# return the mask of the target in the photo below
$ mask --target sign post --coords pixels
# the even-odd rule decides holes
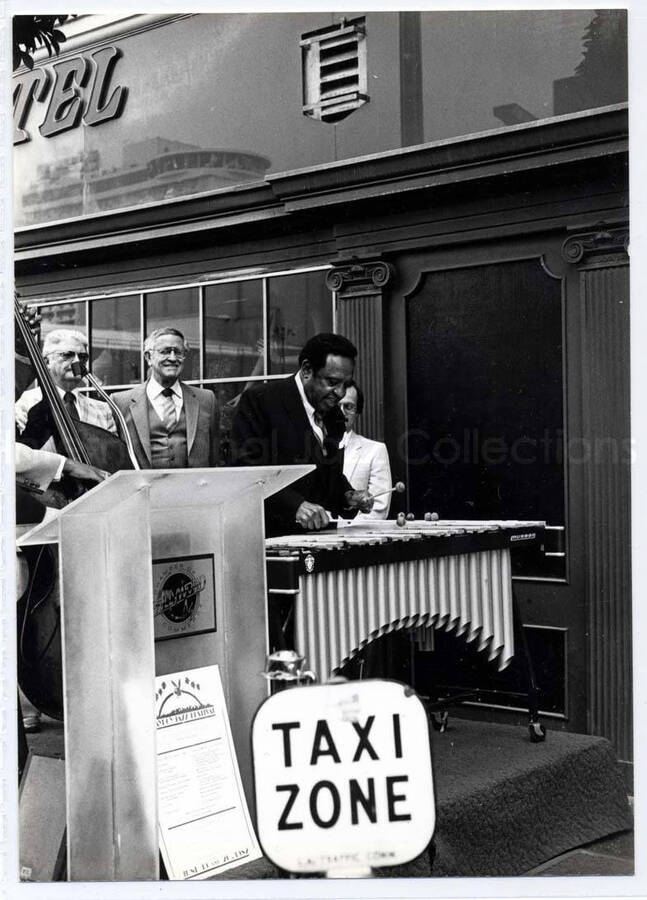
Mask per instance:
[[[327,877],[367,877],[375,867],[403,864],[422,853],[432,838],[435,824],[435,802],[427,717],[422,703],[409,687],[393,681],[366,680],[296,688],[273,695],[260,706],[252,725],[252,739],[258,839],[266,856],[281,868],[294,873],[326,873]]]

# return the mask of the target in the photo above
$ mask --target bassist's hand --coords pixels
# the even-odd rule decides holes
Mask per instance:
[[[100,483],[109,477],[109,473],[93,466],[89,465],[69,459],[66,459],[63,469],[63,473],[77,479],[94,483]]]
[[[23,432],[27,424],[29,411],[21,402],[19,398],[14,407],[15,413],[15,423],[19,433]]]

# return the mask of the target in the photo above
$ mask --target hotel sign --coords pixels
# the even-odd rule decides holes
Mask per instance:
[[[112,84],[115,67],[123,52],[115,46],[109,46],[77,56],[60,60],[47,67],[41,66],[14,78],[13,100],[14,104],[14,145],[31,141],[31,136],[26,127],[35,117],[36,104],[46,104],[45,111],[38,126],[41,136],[48,138],[77,127],[81,122],[88,126],[94,126],[119,117],[123,111],[127,95],[127,87]]]

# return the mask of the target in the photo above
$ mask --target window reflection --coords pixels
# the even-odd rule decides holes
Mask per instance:
[[[231,459],[231,436],[232,424],[238,400],[245,387],[245,382],[225,384],[208,384],[204,386],[215,393],[220,419],[220,430],[219,464],[228,465]]]
[[[41,316],[41,341],[51,331],[60,328],[68,328],[77,329],[87,335],[86,326],[86,303],[82,301],[40,307],[39,311]]]
[[[141,381],[140,354],[141,349],[140,306],[139,295],[93,300],[91,324],[92,368],[93,373],[102,384],[133,384]]]
[[[90,351],[93,373],[108,390],[142,382],[148,373],[140,368],[144,338],[157,328],[166,326],[178,328],[188,340],[190,347],[182,375],[182,379],[199,383],[204,379],[228,379],[216,385],[202,385],[216,392],[221,416],[222,462],[228,458],[232,418],[240,395],[255,379],[292,373],[298,368],[298,355],[305,341],[319,331],[332,331],[332,297],[325,284],[326,269],[210,284],[203,286],[203,322],[200,328],[200,288],[178,287],[144,294],[144,330],[141,326],[141,294],[122,295],[40,306],[43,337],[55,327],[77,328],[86,334],[86,307],[90,310]],[[267,319],[268,365],[266,371],[263,324]],[[199,347],[202,333],[205,347]]]
[[[419,102],[412,96],[406,99],[411,111],[412,101],[424,120],[424,141],[433,141],[605,106],[627,101],[627,19],[625,10],[564,9],[560,10],[493,10],[466,14],[462,12],[420,12],[420,34],[412,32],[404,49],[405,59],[419,56],[422,73],[422,90]],[[448,48],[461,46],[461,54],[447,52]]]
[[[206,286],[204,296],[205,362],[205,378],[231,378],[260,375],[264,374],[263,363],[263,324],[262,307],[263,301],[262,280],[237,282]]]
[[[281,374],[293,372],[298,368],[298,355],[306,340],[318,332],[332,332],[332,303],[321,271],[268,279],[268,318],[269,374]]]
[[[190,348],[186,358],[182,374],[182,380],[191,380],[200,378],[199,322],[198,288],[184,288],[174,290],[154,292],[146,295],[146,335],[161,327],[173,327],[181,331],[189,343]]]
[[[302,73],[299,47],[303,35],[342,23],[341,14],[191,15],[154,29],[117,36],[124,54],[118,65],[119,80],[130,87],[125,115],[98,128],[71,130],[64,135],[63,151],[37,132],[39,104],[32,104],[28,125],[31,139],[15,147],[16,224],[23,225],[150,203],[261,180],[267,174],[495,128],[627,101],[627,11],[576,9],[558,10],[366,13],[366,38],[370,104],[327,129],[302,114]],[[209,66],[186,66],[187,58],[209,58]],[[15,85],[31,76],[23,71],[14,77]],[[215,62],[209,49],[216,44],[221,49]],[[217,141],[213,132],[213,121],[218,122]]]
[[[146,204],[260,181],[269,173],[287,171],[501,127],[627,101],[627,10],[577,9],[530,10],[366,12],[365,37],[357,47],[366,53],[366,69],[358,63],[358,79],[366,77],[371,102],[328,125],[303,114],[304,87],[300,48],[303,36],[341,24],[344,14],[323,12],[288,14],[197,14],[172,20],[159,27],[115,36],[122,53],[114,78],[130,88],[124,115],[94,128],[71,129],[52,142],[38,132],[41,103],[32,103],[26,126],[31,138],[15,147],[15,219],[17,226]],[[363,87],[346,70],[348,60],[342,56],[324,82],[328,89],[342,73],[344,90],[351,88],[351,107],[361,101]],[[31,72],[14,76],[15,85],[32,78]],[[51,69],[51,59],[36,66]]]

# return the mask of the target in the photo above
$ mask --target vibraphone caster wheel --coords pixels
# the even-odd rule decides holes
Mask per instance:
[[[431,717],[432,725],[435,731],[442,733],[446,730],[448,722],[448,713],[446,710],[438,714],[433,713]]]
[[[537,743],[545,741],[546,733],[546,728],[539,722],[529,722],[529,728],[530,742]]]

